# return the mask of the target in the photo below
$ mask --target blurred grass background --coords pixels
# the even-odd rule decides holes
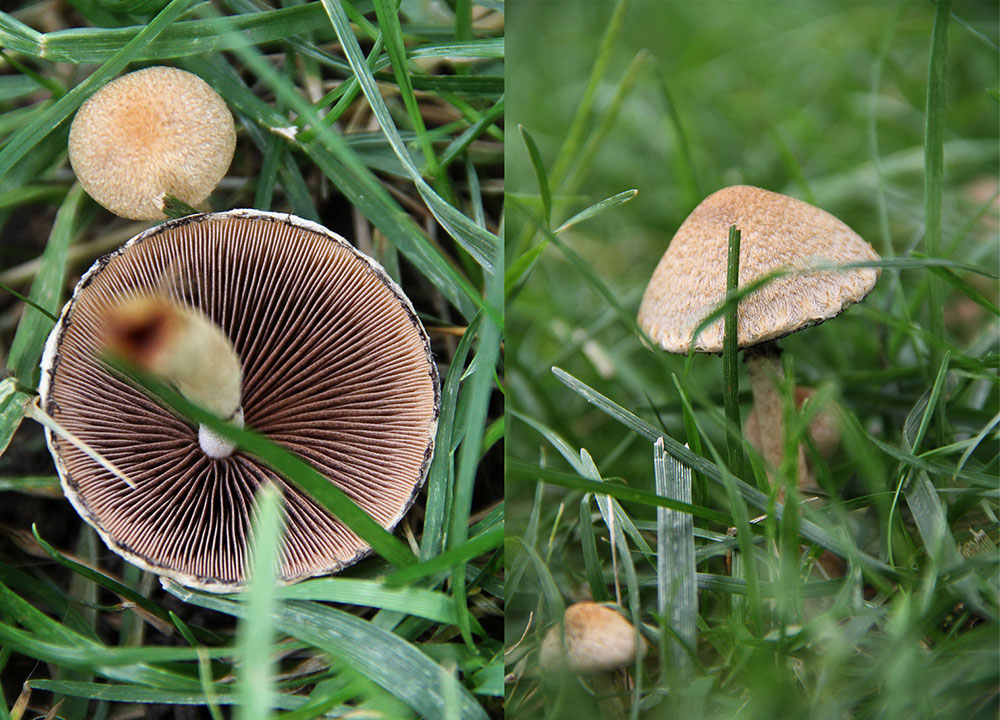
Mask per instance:
[[[941,11],[948,22],[944,100],[928,102],[930,52],[937,5],[929,2],[608,2],[536,3],[508,2],[508,118],[528,139],[508,143],[506,169],[508,294],[508,444],[507,709],[509,717],[567,717],[593,711],[593,682],[546,683],[537,670],[536,645],[565,602],[615,597],[610,545],[619,548],[618,577],[627,614],[655,641],[666,628],[657,611],[656,589],[672,579],[657,571],[655,551],[662,530],[649,497],[622,502],[614,522],[595,499],[593,480],[624,490],[653,491],[655,432],[686,443],[718,469],[713,447],[724,455],[722,361],[715,356],[679,357],[645,348],[633,323],[641,295],[673,232],[701,199],[723,186],[746,183],[796,196],[835,214],[870,242],[888,263],[871,297],[835,320],[783,339],[784,360],[798,384],[818,390],[824,407],[838,407],[846,418],[839,450],[827,460],[809,453],[827,502],[820,511],[792,506],[787,520],[744,524],[767,511],[695,474],[693,504],[722,513],[756,539],[755,561],[741,560],[724,522],[694,518],[700,593],[699,638],[688,680],[653,650],[640,671],[617,679],[622,709],[632,717],[995,717],[997,712],[997,281],[1000,246],[998,210],[998,9],[994,2],[955,2]],[[818,551],[793,561],[800,514],[890,567],[862,572],[858,561],[825,586],[813,565]],[[941,274],[926,267],[901,268],[928,251],[924,217],[941,193],[941,259],[966,265]],[[560,231],[560,224],[587,207],[633,188],[638,195]],[[924,153],[939,132],[943,138],[943,173],[939,179]],[[623,409],[649,424],[648,434],[611,416]],[[591,404],[597,392],[621,407],[608,413]],[[744,419],[751,406],[745,370],[741,396]],[[781,546],[783,562],[765,548]]]
[[[0,20],[0,356],[7,369],[0,396],[0,719],[185,718],[452,717],[499,717],[502,686],[502,402],[494,386],[500,349],[504,19],[500,3],[363,0],[359,3],[156,0],[43,0],[5,5]],[[429,330],[444,386],[436,456],[418,505],[400,525],[394,561],[374,556],[338,575],[275,590],[264,578],[242,597],[215,596],[160,583],[107,550],[62,497],[40,427],[22,418],[36,386],[42,343],[72,286],[92,262],[150,225],[114,218],[83,195],[65,158],[69,119],[88,95],[120,72],[154,64],[170,64],[200,75],[224,98],[237,119],[237,150],[231,169],[209,201],[214,210],[248,207],[292,213],[321,222],[378,260],[407,293]],[[276,537],[273,508],[261,536]],[[25,307],[26,295],[46,312]]]

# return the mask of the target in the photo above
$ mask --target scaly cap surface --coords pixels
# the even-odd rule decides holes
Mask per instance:
[[[699,204],[678,230],[659,263],[644,294],[638,316],[639,325],[652,340],[669,352],[688,353],[696,327],[725,299],[729,227],[734,224],[741,232],[739,287],[745,286],[779,269],[807,270],[818,265],[837,265],[879,260],[879,256],[868,243],[836,217],[803,201],[751,186],[734,186],[717,191]],[[880,272],[876,268],[863,268],[840,271],[797,272],[774,279],[741,301],[738,310],[738,345],[742,348],[778,338],[836,316],[849,305],[863,299],[873,288]],[[722,352],[724,319],[720,318],[705,328],[695,341],[695,351]]]

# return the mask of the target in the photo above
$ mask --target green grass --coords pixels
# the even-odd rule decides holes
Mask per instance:
[[[592,3],[567,6],[519,2],[508,8],[509,115],[524,139],[507,147],[508,328],[508,432],[507,715],[513,718],[772,718],[995,717],[1000,704],[998,656],[998,424],[998,229],[997,10],[973,3]],[[884,260],[873,295],[840,317],[783,339],[788,447],[804,442],[821,503],[796,490],[794,462],[779,470],[787,501],[779,504],[759,455],[734,431],[733,399],[744,421],[753,401],[748,390],[733,395],[723,360],[712,356],[676,357],[650,348],[635,324],[640,297],[673,232],[705,194],[741,182],[800,197],[837,215],[872,243]],[[640,664],[610,680],[553,676],[537,667],[540,640],[568,603],[586,599],[616,602],[643,633],[651,648]],[[839,445],[827,458],[807,436],[808,421],[824,410],[841,416]],[[565,218],[634,187],[638,193],[564,227]],[[793,383],[816,391],[799,413],[790,402]]]
[[[0,16],[0,276],[2,286],[0,353],[10,373],[0,384],[0,523],[0,719],[46,715],[83,720],[116,716],[126,704],[145,704],[150,717],[322,718],[361,712],[387,718],[499,717],[504,667],[500,635],[503,507],[496,383],[503,319],[502,191],[504,46],[502,9],[461,2],[453,9],[416,2],[299,2],[271,8],[248,1],[148,3],[148,14],[129,14],[120,3],[84,0],[51,12],[31,2]],[[233,438],[313,493],[374,545],[378,554],[338,575],[277,589],[269,580],[270,552],[255,553],[258,579],[243,596],[215,596],[156,581],[109,552],[62,498],[38,425],[23,417],[37,385],[39,356],[53,318],[86,265],[146,227],[114,218],[91,202],[75,183],[66,158],[67,123],[81,103],[103,83],[126,70],[152,64],[175,65],[204,77],[228,103],[237,120],[238,152],[229,173],[210,200],[213,208],[258,207],[317,220],[355,241],[401,283],[428,327],[443,380],[441,418],[426,493],[395,537],[379,530],[297,458],[249,432]],[[154,382],[150,388],[181,413],[197,417],[199,410]],[[274,512],[261,511],[258,538],[277,538]]]

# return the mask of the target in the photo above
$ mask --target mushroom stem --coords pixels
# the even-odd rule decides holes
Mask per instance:
[[[243,427],[242,392],[242,365],[229,339],[221,328],[200,312],[158,296],[144,296],[117,305],[107,315],[105,327],[105,346],[109,352],[125,361],[170,383],[189,400],[238,427]],[[229,457],[236,445],[204,426],[199,426],[199,445],[207,455],[215,459]]]
[[[777,481],[777,477],[785,457],[785,429],[783,400],[777,388],[785,380],[780,359],[781,351],[776,342],[770,341],[747,348],[743,353],[750,379],[755,409],[757,413],[761,454],[766,462],[768,478],[772,487]],[[784,501],[785,489],[782,485],[778,491],[778,501]]]

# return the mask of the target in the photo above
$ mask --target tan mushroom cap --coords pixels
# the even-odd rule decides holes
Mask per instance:
[[[120,216],[137,220],[164,219],[163,204],[166,196],[171,195],[191,206],[197,206],[206,199],[228,170],[234,153],[236,138],[233,118],[222,98],[203,80],[194,74],[170,67],[151,67],[124,75],[104,86],[82,105],[72,123],[69,138],[69,158],[75,174],[86,192],[103,207]]]
[[[255,456],[239,450],[222,458],[209,455],[199,441],[199,429],[165,408],[106,366],[103,353],[107,313],[124,301],[156,293],[203,314],[227,335],[242,365],[242,404],[246,425],[307,461],[385,528],[392,528],[409,508],[425,478],[432,457],[440,396],[437,371],[427,336],[410,302],[379,265],[325,228],[293,216],[238,209],[170,221],[146,231],[96,263],[81,280],[45,346],[39,391],[43,407],[54,419],[131,479],[133,488],[60,435],[46,434],[67,498],[113,550],[135,564],[188,585],[214,591],[233,591],[243,586],[255,492],[271,482],[283,491],[285,524],[279,577],[286,582],[336,571],[368,554],[368,544],[294,485],[286,482]],[[210,344],[204,352],[219,355]]]
[[[717,191],[699,204],[678,230],[659,263],[644,294],[638,316],[639,325],[650,338],[669,352],[688,353],[696,328],[725,298],[729,227],[735,224],[741,231],[739,286],[745,286],[779,269],[807,270],[818,265],[848,264],[879,260],[879,256],[866,241],[834,216],[803,201],[751,186],[734,186]],[[740,302],[738,314],[738,343],[741,348],[776,339],[838,315],[849,305],[863,299],[873,288],[880,272],[875,267],[840,271],[798,272],[773,280]],[[722,352],[724,323],[721,317],[699,333],[694,349],[701,352]]]
[[[563,620],[563,631],[558,623],[550,629],[543,640],[540,655],[540,664],[545,669],[555,669],[565,667],[578,672],[600,672],[634,664],[636,657],[636,634],[634,626],[613,609],[594,602],[580,602],[572,605],[566,609]],[[646,650],[645,640],[640,637],[642,655]],[[563,633],[565,638],[565,651],[562,646]]]

